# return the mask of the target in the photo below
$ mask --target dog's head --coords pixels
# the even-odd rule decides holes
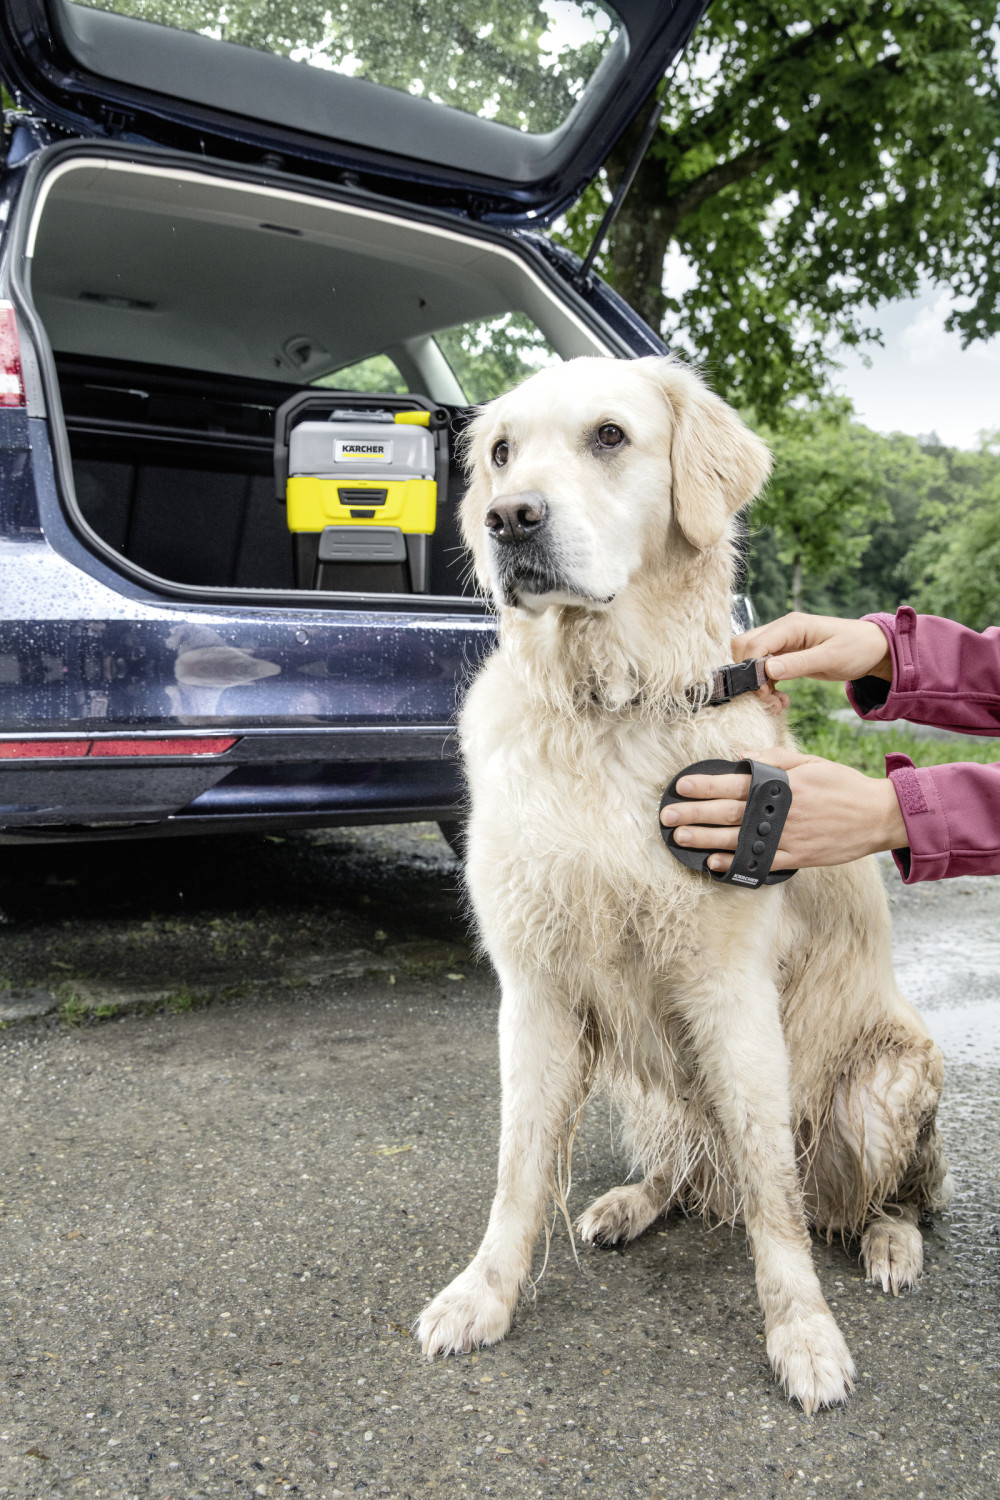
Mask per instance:
[[[666,357],[626,361],[584,357],[541,371],[510,393],[486,405],[470,426],[468,437],[469,486],[462,508],[462,529],[481,583],[501,603],[536,613],[553,604],[605,609],[652,560],[666,557],[671,545],[702,550],[726,538],[733,515],[759,492],[771,468],[767,448],[693,371]]]

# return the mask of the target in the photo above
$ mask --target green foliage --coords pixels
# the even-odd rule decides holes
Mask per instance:
[[[68,985],[63,985],[56,991],[60,998],[60,1002],[57,1013],[60,1020],[66,1025],[76,1027],[82,1024],[84,1017],[88,1015],[90,1008]]]
[[[979,630],[1000,623],[1000,432],[985,437],[978,454],[938,449],[944,477],[934,496],[924,504],[921,514],[928,528],[914,544],[905,560],[916,581],[912,602],[920,611],[948,616]]]
[[[542,132],[554,129],[566,118],[609,44],[609,19],[598,5],[585,0],[580,9],[593,22],[594,38],[559,46],[550,34],[551,17],[537,0],[374,0],[236,0],[76,0],[84,4],[319,65],[440,102],[520,129]]]
[[[849,707],[842,685],[802,679],[790,685],[791,704],[789,722],[803,751],[852,766],[868,775],[883,776],[885,755],[892,753],[904,753],[918,766],[930,766],[961,761],[992,765],[999,758],[996,740],[975,738],[943,739],[921,736],[905,729],[874,730],[863,727],[860,720],[844,722],[830,717],[831,712]]]
[[[926,509],[947,483],[947,468],[940,448],[931,449],[912,437],[897,433],[887,436],[873,434],[882,474],[882,493],[890,515],[872,525],[870,539],[854,573],[840,578],[830,601],[833,612],[858,616],[881,610],[893,611],[901,601],[912,601],[916,578],[909,554],[927,528]]]
[[[827,585],[854,571],[869,544],[874,523],[889,517],[877,435],[849,419],[849,409],[844,402],[829,402],[819,406],[797,408],[788,412],[779,431],[768,436],[775,453],[775,469],[766,491],[753,508],[751,526],[769,527],[779,562],[791,570],[791,606],[803,608],[805,578],[822,579]]]
[[[559,359],[540,331],[526,314],[509,312],[492,319],[467,324],[437,333],[436,341],[469,401],[477,403],[489,400],[507,391],[538,369]]]
[[[1000,433],[985,436],[979,452],[964,452],[899,434],[879,435],[850,420],[843,405],[828,404],[792,410],[777,431],[768,435],[776,453],[775,478],[749,515],[749,587],[759,619],[773,619],[791,607],[847,616],[894,610],[904,601],[923,612],[942,614],[978,629],[1000,622]],[[802,571],[797,599],[795,559]]]
[[[404,394],[408,388],[399,371],[390,358],[384,354],[378,354],[362,361],[342,368],[311,383],[320,388],[326,387],[355,392],[371,392]]]
[[[676,347],[700,361],[720,394],[774,422],[796,394],[822,394],[832,362],[832,334],[852,345],[879,337],[864,307],[916,291],[922,280],[943,284],[966,300],[950,320],[967,342],[1000,329],[1000,258],[995,254],[1000,211],[994,160],[1000,134],[1000,94],[994,50],[995,0],[845,0],[792,4],[734,0],[711,6],[670,86],[665,116],[612,234],[601,268],[620,292]],[[588,244],[601,208],[600,195],[591,193],[569,215],[565,238],[579,252]],[[667,252],[687,258],[693,284],[681,296],[662,289]],[[626,141],[608,164],[614,182],[629,153]]]
[[[885,756],[891,753],[905,753],[917,767],[962,762],[993,765],[998,759],[996,740],[944,740],[919,736],[907,730],[869,731],[831,719],[827,724],[801,737],[801,747],[804,752],[852,766],[868,775],[883,776]]]
[[[178,1014],[191,1012],[199,1003],[185,982],[176,993],[168,997],[165,1003],[168,1008]]]
[[[790,698],[789,725],[805,749],[807,741],[828,728],[831,713],[848,706],[843,686],[837,683],[822,682],[807,678],[792,681],[787,689]]]

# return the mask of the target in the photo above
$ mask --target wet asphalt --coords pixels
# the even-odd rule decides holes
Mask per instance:
[[[431,824],[380,829],[91,847],[5,848],[0,855],[0,1219],[0,1495],[15,1497],[389,1496],[798,1497],[992,1497],[1000,1493],[1000,880],[903,888],[888,871],[902,984],[926,1014],[950,1065],[941,1122],[959,1192],[953,1209],[927,1229],[925,1278],[916,1293],[895,1300],[865,1283],[854,1256],[838,1245],[813,1247],[822,1282],[858,1363],[858,1389],[848,1406],[806,1419],[772,1384],[744,1238],[671,1217],[622,1253],[572,1249],[557,1223],[547,1267],[502,1346],[430,1365],[409,1336],[413,1317],[474,1252],[491,1199],[498,1106],[493,977],[471,958],[454,857]],[[573,1210],[621,1178],[626,1168],[605,1105],[590,1107],[574,1161]]]

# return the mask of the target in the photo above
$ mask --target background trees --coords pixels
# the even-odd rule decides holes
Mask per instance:
[[[994,50],[995,0],[839,0],[811,3],[725,0],[710,7],[667,87],[667,109],[610,238],[602,271],[654,328],[707,369],[718,391],[737,405],[775,421],[792,396],[822,396],[831,364],[830,335],[851,344],[878,337],[869,304],[915,292],[921,279],[942,283],[965,300],[952,319],[967,341],[1000,330],[1000,269],[996,254],[1000,209],[995,163],[1000,136],[1000,99]],[[565,238],[578,250],[588,241],[606,190],[597,184],[569,216]],[[607,182],[613,186],[630,153],[626,139],[607,164]],[[677,292],[679,259],[683,261],[685,290]]]
[[[800,410],[768,436],[776,455],[775,477],[749,521],[750,587],[759,616],[768,619],[792,607],[852,616],[880,610],[892,611],[904,600],[923,612],[941,613],[979,628],[1000,620],[1000,434],[985,435],[979,452],[965,452],[900,434],[886,436],[869,431],[838,406]]]
[[[978,454],[941,448],[926,450],[939,461],[945,474],[922,512],[927,529],[918,537],[904,560],[914,604],[925,611],[957,618],[979,630],[1000,621],[1000,431],[985,436]]]

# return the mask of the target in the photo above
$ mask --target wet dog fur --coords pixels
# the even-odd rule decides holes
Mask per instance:
[[[806,1411],[846,1399],[855,1366],[815,1275],[808,1230],[857,1240],[868,1276],[894,1294],[917,1281],[923,1260],[919,1216],[948,1200],[949,1186],[934,1123],[943,1074],[941,1055],[893,979],[888,908],[874,861],[801,872],[788,882],[752,892],[710,882],[668,856],[656,820],[661,790],[681,767],[706,758],[734,759],[792,737],[754,696],[692,713],[684,691],[729,658],[734,517],[762,488],[771,466],[767,448],[691,370],[666,358],[622,362],[585,357],[545,371],[481,410],[470,428],[463,526],[479,580],[498,604],[501,643],[470,686],[459,729],[470,798],[466,879],[481,938],[499,975],[502,1114],[497,1190],[483,1241],[470,1265],[422,1312],[417,1333],[429,1356],[493,1343],[508,1331],[557,1182],[559,1161],[582,1102],[597,1088],[611,1091],[632,1148],[635,1179],[610,1189],[584,1212],[576,1226],[587,1243],[628,1242],[671,1208],[746,1224],[773,1373]]]

